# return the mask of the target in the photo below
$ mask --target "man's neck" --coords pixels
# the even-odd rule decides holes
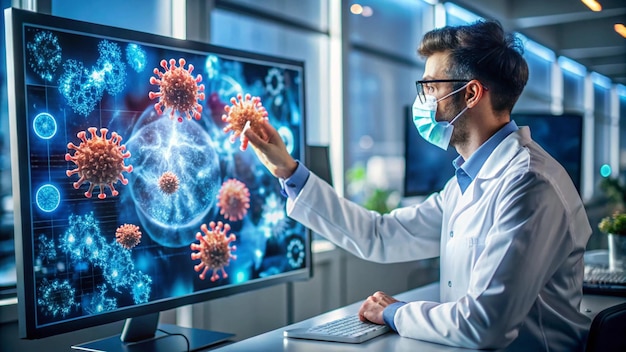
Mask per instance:
[[[482,123],[474,125],[474,128],[470,132],[466,143],[464,143],[455,147],[458,153],[462,156],[464,160],[468,160],[474,152],[505,125],[510,121],[510,117],[508,115],[499,117],[493,116],[483,119]]]

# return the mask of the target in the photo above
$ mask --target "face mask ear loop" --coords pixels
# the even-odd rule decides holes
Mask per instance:
[[[436,100],[436,102],[439,102],[455,94],[464,89],[468,86],[470,82],[467,82],[466,84],[458,89],[453,91],[439,99]]]
[[[451,125],[468,109],[467,105],[456,117],[449,122],[450,126]]]

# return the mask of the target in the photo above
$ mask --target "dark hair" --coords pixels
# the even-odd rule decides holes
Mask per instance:
[[[492,108],[496,111],[506,111],[510,113],[514,105],[521,94],[528,79],[528,66],[523,56],[523,46],[520,40],[510,33],[506,34],[498,21],[486,20],[463,26],[448,26],[435,29],[425,34],[418,51],[421,56],[427,57],[440,52],[449,52],[449,67],[446,73],[453,79],[476,79],[489,88],[492,96]]]

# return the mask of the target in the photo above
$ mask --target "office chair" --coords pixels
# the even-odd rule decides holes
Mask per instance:
[[[593,319],[590,330],[586,347],[586,352],[610,352],[614,351],[621,352],[626,351],[626,302],[610,307],[598,313]]]

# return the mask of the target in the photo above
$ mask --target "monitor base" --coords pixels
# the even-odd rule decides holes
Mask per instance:
[[[118,335],[73,346],[72,349],[84,351],[97,352],[111,351],[134,352],[146,351],[161,352],[187,351],[187,344],[184,338],[177,334],[183,334],[189,341],[189,351],[193,351],[226,341],[235,336],[234,334],[191,328],[187,328],[169,324],[159,324],[155,336],[138,342],[123,342]],[[166,331],[167,333],[161,331],[160,330]]]

